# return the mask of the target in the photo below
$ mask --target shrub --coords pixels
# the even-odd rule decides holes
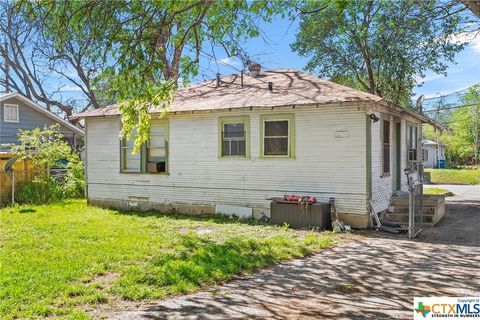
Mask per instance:
[[[79,161],[77,162],[72,162],[67,165],[68,171],[64,179],[62,187],[65,197],[71,197],[76,198],[83,197],[84,195],[85,182],[83,161]]]
[[[69,163],[67,166],[68,171],[63,179],[59,179],[52,176],[37,176],[31,181],[23,182],[18,186],[15,199],[18,203],[25,204],[43,204],[68,198],[79,198],[84,196],[84,188],[85,184],[84,177],[84,169],[82,161]]]
[[[46,168],[47,172],[51,168],[61,169],[61,171],[66,172],[65,176],[55,177],[48,175],[37,177],[32,181],[21,183],[17,189],[16,200],[21,203],[32,204],[41,204],[59,200],[69,197],[82,197],[84,194],[84,182],[83,163],[64,139],[63,135],[60,131],[59,125],[55,125],[42,129],[38,128],[31,130],[19,130],[18,137],[20,144],[3,144],[1,147],[10,149],[10,152],[15,154],[19,159],[23,160],[27,159],[32,161],[35,167],[40,168]],[[65,159],[69,163],[65,166],[63,163]]]
[[[16,194],[16,201],[23,204],[43,204],[63,199],[64,197],[64,192],[61,185],[52,177],[35,177],[32,181],[24,182],[19,185],[18,190]]]

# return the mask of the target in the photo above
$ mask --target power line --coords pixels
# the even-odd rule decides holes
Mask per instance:
[[[425,98],[424,101],[436,100],[451,96],[454,96],[467,91],[472,88],[476,86],[480,85],[480,82],[469,87],[453,92],[446,94],[440,94],[439,96],[435,97]]]
[[[480,106],[480,100],[479,103],[475,104],[470,104],[458,106],[453,106],[441,108],[435,109],[423,110],[423,112],[439,112],[447,110],[459,109],[461,108],[475,106]]]

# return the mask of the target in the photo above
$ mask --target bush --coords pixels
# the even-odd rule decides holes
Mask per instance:
[[[76,162],[68,163],[67,167],[68,171],[64,179],[62,187],[65,197],[76,198],[83,197],[84,195],[85,182],[83,162],[80,161]]]
[[[35,177],[32,181],[24,182],[19,185],[18,190],[16,194],[16,201],[22,204],[43,204],[63,199],[64,197],[64,192],[61,185],[52,177]]]
[[[17,201],[21,203],[32,204],[41,204],[59,200],[70,197],[80,197],[84,195],[84,181],[83,164],[78,155],[72,149],[65,140],[59,125],[55,125],[42,129],[38,128],[31,130],[19,130],[18,137],[20,144],[12,144],[0,145],[2,147],[7,148],[21,160],[31,160],[35,168],[43,168],[50,172],[50,168],[60,169],[61,175],[55,177],[51,175],[45,175],[40,177],[36,177],[33,181],[22,183],[18,188],[16,196]],[[64,161],[68,163],[65,166]]]
[[[43,204],[68,198],[78,198],[84,196],[84,188],[85,184],[84,177],[84,169],[82,161],[72,162],[67,165],[68,172],[63,179],[59,179],[52,176],[43,176],[35,177],[32,181],[20,183],[15,197],[17,202],[23,204]]]

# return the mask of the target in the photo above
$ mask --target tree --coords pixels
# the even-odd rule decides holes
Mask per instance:
[[[109,66],[94,78],[94,82],[104,84],[111,98],[116,98],[122,114],[122,137],[129,137],[135,127],[137,134],[135,140],[135,151],[148,139],[150,120],[149,112],[153,107],[165,111],[173,101],[173,94],[180,83],[186,83],[190,77],[198,74],[198,62],[206,47],[222,46],[229,55],[234,55],[242,38],[257,36],[259,32],[257,25],[260,20],[269,20],[275,12],[282,12],[284,8],[266,0],[245,1],[221,1],[199,0],[180,1],[154,0],[132,1],[57,1],[21,2],[29,21],[42,21],[44,36],[53,39],[54,46],[57,51],[63,52],[72,37],[79,38],[84,32],[98,39],[95,45],[101,47],[103,62]],[[100,56],[99,52],[86,52],[86,56],[95,58]]]
[[[18,189],[17,200],[22,203],[28,203],[43,204],[55,200],[59,200],[68,197],[82,197],[84,194],[84,188],[85,184],[83,163],[65,140],[63,135],[60,131],[60,126],[57,124],[42,129],[38,128],[31,130],[19,130],[18,137],[20,144],[5,144],[1,147],[7,148],[20,159],[25,160],[27,159],[32,161],[35,168],[46,169],[47,174],[36,175],[32,181],[23,182]],[[66,173],[63,178],[55,177],[50,175],[50,168],[56,166],[62,166],[59,161],[65,159],[69,162],[65,165]]]
[[[456,2],[418,1],[414,0],[392,1],[357,0],[353,1],[336,1],[320,0],[302,9],[309,14],[302,15],[299,30],[292,48],[300,54],[310,58],[305,68],[342,83],[347,83],[367,92],[381,96],[405,107],[409,106],[413,88],[417,77],[423,77],[427,69],[445,75],[448,62],[452,62],[456,53],[463,49],[465,44],[452,41],[452,36],[462,30],[464,20],[461,12],[466,7]]]
[[[54,39],[43,32],[45,25],[45,20],[39,19],[26,19],[26,9],[18,3],[9,1],[0,1],[0,32],[4,37],[0,44],[0,56],[4,62],[0,65],[0,72],[5,75],[0,81],[1,86],[10,88],[43,105],[49,110],[56,111],[66,117],[75,112],[80,112],[92,107],[97,108],[112,101],[100,101],[97,97],[100,92],[93,84],[94,77],[103,71],[105,65],[99,55],[101,48],[96,46],[97,36],[91,34],[85,29],[81,32],[74,33],[69,30],[63,30],[73,36],[65,40],[62,46],[55,46]],[[83,97],[81,102],[64,98],[61,93],[64,88],[80,92]]]
[[[440,104],[434,111],[440,110],[438,121],[444,123],[447,128],[439,134],[430,127],[424,127],[423,134],[425,138],[437,141],[437,139],[442,143],[446,145],[446,156],[452,162],[460,164],[478,164],[480,153],[480,85],[476,85],[468,89],[461,97],[456,105],[447,105],[444,110]]]
[[[458,132],[461,133],[460,139],[471,146],[471,151],[473,154],[473,160],[475,165],[477,165],[480,151],[480,114],[479,110],[480,100],[480,85],[477,85],[470,88],[465,95],[462,100],[464,107],[453,113],[452,118],[453,121],[451,126]]]
[[[27,159],[31,160],[35,166],[42,168],[49,168],[58,164],[58,160],[65,159],[75,161],[79,158],[64,139],[63,134],[59,131],[60,126],[56,124],[42,129],[38,128],[31,130],[19,130],[18,137],[20,144],[5,144],[1,146],[4,148],[8,148],[10,152],[16,155],[23,160]]]

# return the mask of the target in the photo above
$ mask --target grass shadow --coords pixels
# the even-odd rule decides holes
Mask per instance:
[[[256,270],[270,266],[281,261],[304,256],[315,252],[319,249],[332,246],[336,243],[333,237],[313,237],[300,241],[292,237],[278,236],[264,239],[244,238],[239,237],[230,239],[224,242],[218,242],[191,233],[180,235],[173,250],[150,257],[144,264],[130,266],[112,286],[111,291],[124,299],[137,300],[156,298],[163,298],[173,294],[193,292],[206,287],[229,280],[244,273],[250,273]]]
[[[23,213],[34,213],[38,211],[32,208],[22,208],[18,210],[20,211],[18,212]]]

